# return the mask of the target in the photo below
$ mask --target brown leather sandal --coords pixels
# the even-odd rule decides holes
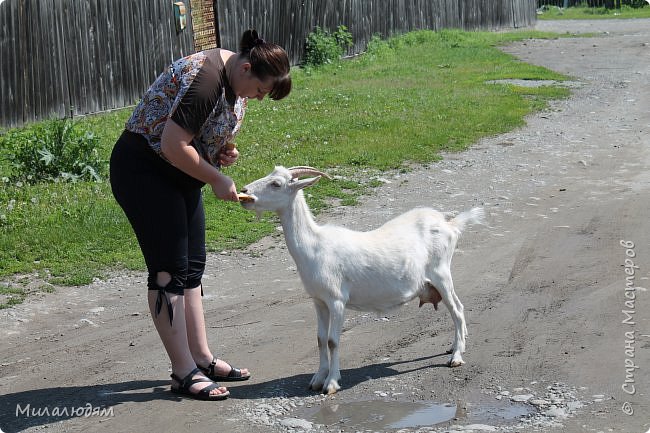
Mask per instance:
[[[244,381],[250,379],[251,374],[243,375],[240,369],[234,367],[227,363],[231,369],[228,375],[224,376],[216,375],[214,370],[217,362],[217,358],[213,357],[211,364],[207,367],[203,367],[199,366],[198,367],[208,378],[214,381],[232,382],[237,381]]]
[[[208,401],[217,400],[223,400],[227,399],[230,393],[227,391],[223,393],[215,395],[210,394],[211,391],[220,387],[221,386],[212,380],[206,377],[201,377],[193,379],[193,376],[201,372],[201,369],[197,367],[182,379],[172,373],[171,378],[179,383],[179,387],[171,387],[171,392],[191,397],[198,400],[204,400]],[[211,382],[213,383],[196,392],[192,392],[190,388],[192,385],[204,382]]]

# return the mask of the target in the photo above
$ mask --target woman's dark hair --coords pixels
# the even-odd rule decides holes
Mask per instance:
[[[253,29],[249,29],[243,33],[240,43],[240,55],[247,57],[251,64],[251,72],[259,79],[263,81],[272,76],[274,82],[273,87],[268,96],[276,101],[287,96],[291,90],[290,66],[287,53],[283,48],[276,44],[265,41],[259,37],[257,31]]]

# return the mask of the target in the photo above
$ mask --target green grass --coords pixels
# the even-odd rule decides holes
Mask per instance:
[[[537,15],[538,19],[545,20],[572,19],[619,19],[642,18],[650,18],[650,6],[646,5],[638,8],[635,8],[625,5],[618,9],[607,9],[603,7],[590,7],[586,6],[572,7],[565,9],[553,6],[548,7],[543,13]]]
[[[23,302],[27,295],[26,291],[22,288],[10,287],[0,287],[0,309],[4,309],[19,304]]]
[[[480,138],[505,132],[522,125],[527,114],[544,108],[548,100],[566,97],[569,91],[560,87],[525,88],[509,85],[486,84],[487,80],[503,79],[560,80],[567,78],[548,70],[524,63],[498,50],[495,45],[525,38],[554,36],[535,32],[491,33],[440,32],[420,31],[386,41],[372,41],[365,55],[318,69],[292,70],[295,90],[283,101],[251,101],[244,125],[237,141],[241,154],[238,164],[225,170],[239,187],[266,174],[276,165],[310,165],[339,174],[338,180],[321,182],[310,190],[310,204],[317,212],[331,203],[354,205],[357,197],[377,183],[370,174],[438,160],[440,151],[462,151]],[[34,273],[54,284],[82,285],[113,270],[145,268],[135,238],[121,210],[114,201],[107,182],[17,184],[8,180],[8,166],[0,164],[0,175],[3,185],[0,195],[0,279],[9,279],[16,274]],[[272,232],[277,222],[271,215],[259,220],[236,204],[216,201],[209,189],[204,189],[208,248],[212,251],[241,248]],[[106,161],[131,109],[82,118],[81,124],[101,138],[100,153]]]

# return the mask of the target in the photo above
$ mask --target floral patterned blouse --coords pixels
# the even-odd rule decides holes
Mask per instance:
[[[165,123],[170,118],[184,129],[194,134],[192,145],[203,158],[216,167],[219,167],[219,153],[225,144],[232,141],[239,130],[246,110],[246,99],[236,97],[227,79],[223,62],[220,55],[220,48],[196,53],[178,60],[173,63],[160,75],[146,92],[126,124],[126,130],[143,135],[153,150],[161,156],[161,138]]]

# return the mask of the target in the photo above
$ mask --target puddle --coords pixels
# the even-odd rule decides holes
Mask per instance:
[[[519,420],[520,418],[537,412],[532,406],[520,403],[514,403],[506,400],[501,402],[486,404],[467,404],[464,408],[459,410],[457,417],[461,419],[473,422],[489,423],[501,425],[507,424],[510,422]]]
[[[335,401],[325,402],[320,406],[302,410],[297,416],[314,423],[328,426],[339,425],[354,429],[372,429],[376,430],[412,428],[428,426],[434,426],[454,420],[463,423],[491,423],[501,425],[516,422],[521,417],[536,412],[533,408],[524,404],[516,404],[509,402],[496,402],[496,404],[483,405],[465,404],[461,405],[451,404],[442,404],[430,401],[405,402],[399,401],[368,400],[351,402]]]
[[[328,425],[342,424],[348,427],[376,429],[390,428],[394,429],[434,425],[449,421],[456,416],[457,406],[450,404],[440,404],[425,401],[413,402],[371,400],[369,401],[345,402],[337,403],[331,402],[325,403],[321,406],[308,409],[301,416],[314,423]]]

